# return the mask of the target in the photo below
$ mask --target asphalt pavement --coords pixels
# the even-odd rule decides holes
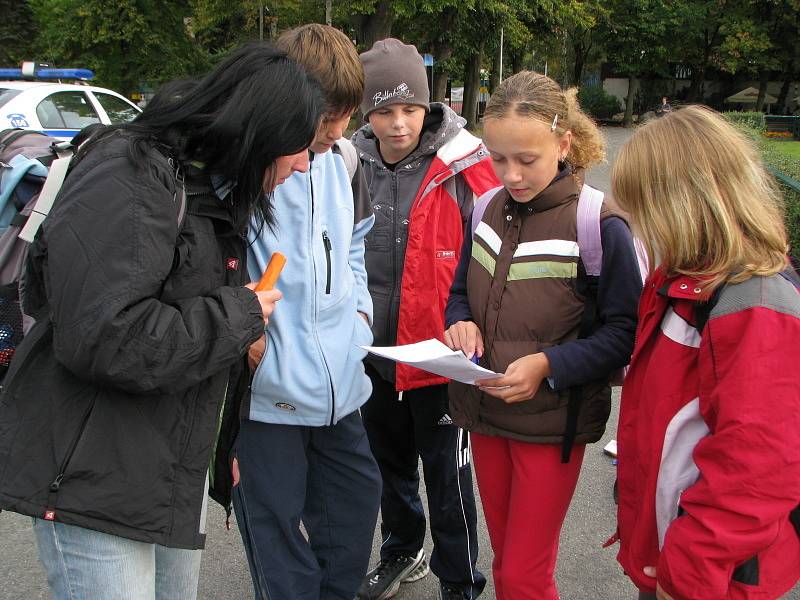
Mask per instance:
[[[587,448],[579,484],[562,532],[557,574],[560,595],[565,600],[636,599],[636,591],[615,561],[617,545],[603,550],[602,545],[615,531],[615,508],[611,492],[616,469],[602,451],[603,446],[614,437],[617,423],[619,392],[615,389],[612,415],[602,441]],[[231,531],[225,531],[225,512],[213,502],[208,517],[208,544],[203,556],[198,597],[202,600],[250,600],[253,596],[246,560],[238,532],[234,524]],[[29,518],[3,511],[0,515],[0,600],[32,600],[49,598],[47,584],[36,554]],[[610,167],[618,149],[631,134],[630,130],[619,128],[603,128],[609,144],[608,163],[592,169],[588,177],[589,184],[610,193]],[[482,512],[479,505],[479,552],[478,565],[489,581],[482,597],[491,600],[495,598],[491,575],[491,551]],[[424,600],[437,598],[437,580],[432,574],[417,582],[403,585],[396,599],[401,600]],[[800,585],[783,598],[784,600],[800,600]],[[376,561],[380,535],[376,530],[372,562]],[[430,553],[431,544],[429,535],[426,541],[426,552]]]

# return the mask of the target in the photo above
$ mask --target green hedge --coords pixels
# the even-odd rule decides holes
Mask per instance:
[[[737,125],[743,125],[757,130],[761,132],[765,131],[766,126],[765,123],[764,113],[760,112],[734,111],[730,111],[722,113],[728,120]]]
[[[615,96],[608,94],[600,85],[582,85],[578,92],[578,100],[581,107],[588,114],[597,119],[607,119],[620,112],[620,105],[618,100]]]
[[[781,151],[781,145],[792,142],[771,141],[762,136],[763,129],[758,129],[744,119],[738,121],[738,116],[730,119],[730,115],[743,115],[749,113],[724,113],[739,129],[747,134],[757,145],[766,164],[771,170],[779,172],[785,176],[800,182],[800,159],[792,157]],[[777,178],[779,186],[783,193],[785,205],[785,217],[792,254],[800,258],[800,192],[791,185]]]
[[[793,185],[779,178],[778,182],[784,194],[786,221],[793,255],[800,258],[800,191]],[[796,186],[800,183],[800,160],[784,154],[774,146],[787,142],[769,142],[765,141],[760,144],[762,155],[767,165],[784,175],[794,180]]]

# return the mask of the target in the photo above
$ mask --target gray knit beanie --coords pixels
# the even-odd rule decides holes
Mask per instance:
[[[429,110],[429,89],[426,72],[422,57],[414,46],[405,44],[398,39],[389,38],[375,42],[371,49],[361,54],[360,59],[363,65],[365,77],[364,97],[360,107],[365,121],[369,113],[380,107],[398,103],[419,105]]]

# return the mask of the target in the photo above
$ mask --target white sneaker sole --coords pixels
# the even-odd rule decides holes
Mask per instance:
[[[421,579],[428,575],[430,568],[425,556],[423,549],[419,554],[419,559],[410,569],[407,575],[398,579],[375,600],[387,600],[397,595],[400,589],[401,584],[406,583],[410,583]]]
[[[417,565],[414,568],[406,577],[402,579],[402,583],[408,583],[417,581],[425,577],[430,573],[430,569],[429,565],[423,554],[421,562]]]

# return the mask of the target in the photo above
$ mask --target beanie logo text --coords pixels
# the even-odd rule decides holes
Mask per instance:
[[[397,86],[394,90],[385,90],[378,92],[373,96],[374,106],[376,106],[388,100],[396,98],[401,99],[410,99],[416,97],[407,84],[404,82]]]

